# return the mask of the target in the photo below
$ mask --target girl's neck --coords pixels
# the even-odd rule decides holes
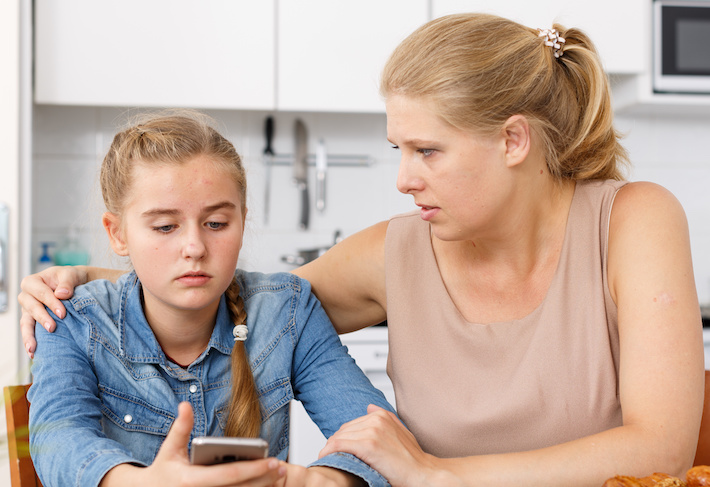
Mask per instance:
[[[190,364],[202,354],[206,348],[212,335],[215,324],[219,300],[207,308],[196,310],[181,310],[172,308],[164,309],[155,309],[156,305],[148,304],[144,301],[143,306],[146,319],[163,351],[169,359],[181,366],[186,366]]]

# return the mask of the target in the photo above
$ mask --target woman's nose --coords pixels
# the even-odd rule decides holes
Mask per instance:
[[[422,182],[420,178],[416,176],[413,170],[412,164],[406,160],[403,154],[399,166],[397,181],[397,189],[404,194],[409,194],[415,191],[422,189]]]

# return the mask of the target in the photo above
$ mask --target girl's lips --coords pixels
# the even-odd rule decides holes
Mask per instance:
[[[203,285],[209,281],[211,277],[205,274],[186,274],[176,279],[182,284],[188,286],[199,286]]]
[[[421,207],[421,218],[426,221],[430,220],[439,212],[440,208],[436,207],[423,207],[425,206]]]

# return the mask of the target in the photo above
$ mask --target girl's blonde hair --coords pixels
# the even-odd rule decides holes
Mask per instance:
[[[608,81],[592,42],[581,30],[552,25],[565,40],[562,57],[555,58],[552,48],[545,45],[538,31],[497,16],[473,13],[444,16],[423,25],[402,42],[392,54],[384,69],[381,85],[382,96],[400,95],[425,98],[434,102],[442,119],[458,129],[469,129],[484,135],[495,134],[509,117],[520,113],[526,117],[540,142],[550,174],[559,179],[622,179],[621,166],[627,163],[627,154],[612,123],[612,111]]]
[[[230,174],[240,190],[242,215],[246,213],[246,176],[240,157],[233,145],[215,130],[209,117],[194,111],[182,110],[145,116],[115,135],[101,168],[100,179],[103,198],[108,211],[120,217],[130,194],[132,184],[132,168],[137,164],[152,165],[183,164],[199,156],[205,156],[222,167]],[[243,341],[235,341],[231,356],[231,369],[232,387],[225,436],[257,437],[260,432],[261,414],[258,395]],[[246,312],[237,281],[233,279],[226,292],[230,316],[235,325],[246,324]]]

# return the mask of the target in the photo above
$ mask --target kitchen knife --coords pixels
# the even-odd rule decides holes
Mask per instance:
[[[295,122],[294,133],[295,143],[293,172],[293,176],[299,190],[301,202],[301,210],[299,222],[299,227],[303,230],[307,229],[309,225],[309,216],[310,212],[309,203],[307,174],[308,170],[308,159],[307,161],[308,150],[307,139],[308,141],[307,131],[304,123],[299,118]]]
[[[274,130],[274,122],[273,117],[270,116],[265,119],[265,147],[263,152],[265,169],[265,188],[264,193],[265,197],[264,204],[264,223],[268,225],[270,209],[270,198],[271,176],[274,152],[272,146]]]
[[[319,212],[323,212],[325,209],[325,191],[327,162],[327,156],[325,143],[323,139],[320,139],[316,148],[316,160],[315,164],[316,168],[316,185],[315,189],[316,199],[316,207]]]

